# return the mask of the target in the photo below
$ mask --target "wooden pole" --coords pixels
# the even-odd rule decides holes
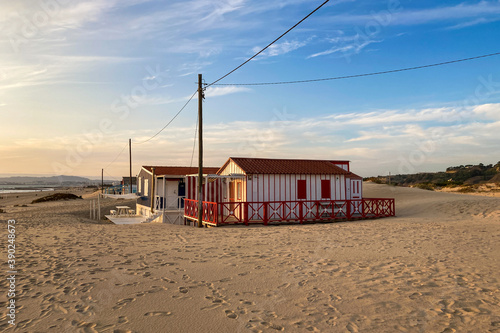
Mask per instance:
[[[202,204],[203,200],[202,181],[203,179],[203,154],[202,123],[203,125],[202,117],[203,95],[202,78],[202,74],[198,74],[198,119],[199,123],[198,124],[199,154],[198,158],[199,162],[198,171],[198,227],[203,227],[202,216],[203,218],[203,208]]]
[[[154,211],[155,200],[156,182],[155,171],[155,167],[152,167],[152,177],[151,194],[151,212],[153,215]]]
[[[163,187],[162,212],[162,223],[165,223],[165,213],[167,201],[166,186],[166,176],[164,176],[163,179]]]
[[[98,213],[97,218],[97,220],[100,220],[101,215],[101,211],[100,207],[101,209],[100,198],[100,194],[98,194],[98,206],[97,215]]]
[[[133,189],[132,172],[132,163],[131,146],[131,139],[129,139],[129,162],[130,168],[129,166],[130,171],[130,175],[129,173],[130,179],[130,192],[131,194],[133,193]]]
[[[101,176],[101,193],[104,193],[104,186],[103,177],[104,169],[102,169]]]

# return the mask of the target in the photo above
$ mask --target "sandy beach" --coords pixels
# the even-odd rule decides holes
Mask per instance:
[[[8,282],[2,278],[0,297],[1,305],[0,330],[11,332],[280,332],[500,332],[500,198],[428,191],[365,183],[364,197],[396,197],[396,217],[372,220],[301,225],[220,227],[205,229],[165,224],[117,225],[89,220],[89,201],[96,197],[90,192],[73,193],[83,196],[83,200],[31,204],[36,194],[6,195],[0,200],[2,236],[6,240],[8,219],[16,219],[16,303],[17,307],[16,326],[11,327],[6,316]],[[106,209],[117,204],[112,198],[104,201]],[[7,263],[6,245],[0,258]]]

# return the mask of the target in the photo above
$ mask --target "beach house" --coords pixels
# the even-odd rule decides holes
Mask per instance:
[[[203,190],[203,223],[217,226],[222,224],[288,222],[327,221],[346,219],[390,216],[394,216],[394,199],[367,199],[362,197],[362,178],[350,171],[350,161],[328,160],[242,158],[232,157],[214,174],[204,171]],[[185,202],[184,217],[189,221],[196,221],[198,214],[197,175],[186,176],[187,189]]]
[[[137,192],[138,198],[136,202],[136,211],[138,215],[159,219],[173,223],[177,223],[182,219],[184,203],[184,199],[186,194],[185,179],[186,175],[197,172],[197,168],[193,167],[177,166],[143,166],[137,176]],[[217,172],[218,168],[205,168],[209,172]]]

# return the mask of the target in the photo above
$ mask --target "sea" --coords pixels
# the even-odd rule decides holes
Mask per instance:
[[[15,185],[17,184],[1,185],[0,183],[0,194],[16,193],[20,193],[39,192],[53,191],[60,187],[60,185]]]

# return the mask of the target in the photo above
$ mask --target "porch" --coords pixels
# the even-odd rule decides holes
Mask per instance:
[[[369,198],[365,199],[348,200],[294,201],[254,202],[203,202],[202,206],[203,212],[203,224],[213,226],[219,226],[231,224],[243,224],[258,223],[266,225],[270,224],[283,223],[329,222],[358,219],[368,219],[395,216],[395,200],[386,198]],[[198,221],[198,200],[185,199],[184,216],[188,220]]]

